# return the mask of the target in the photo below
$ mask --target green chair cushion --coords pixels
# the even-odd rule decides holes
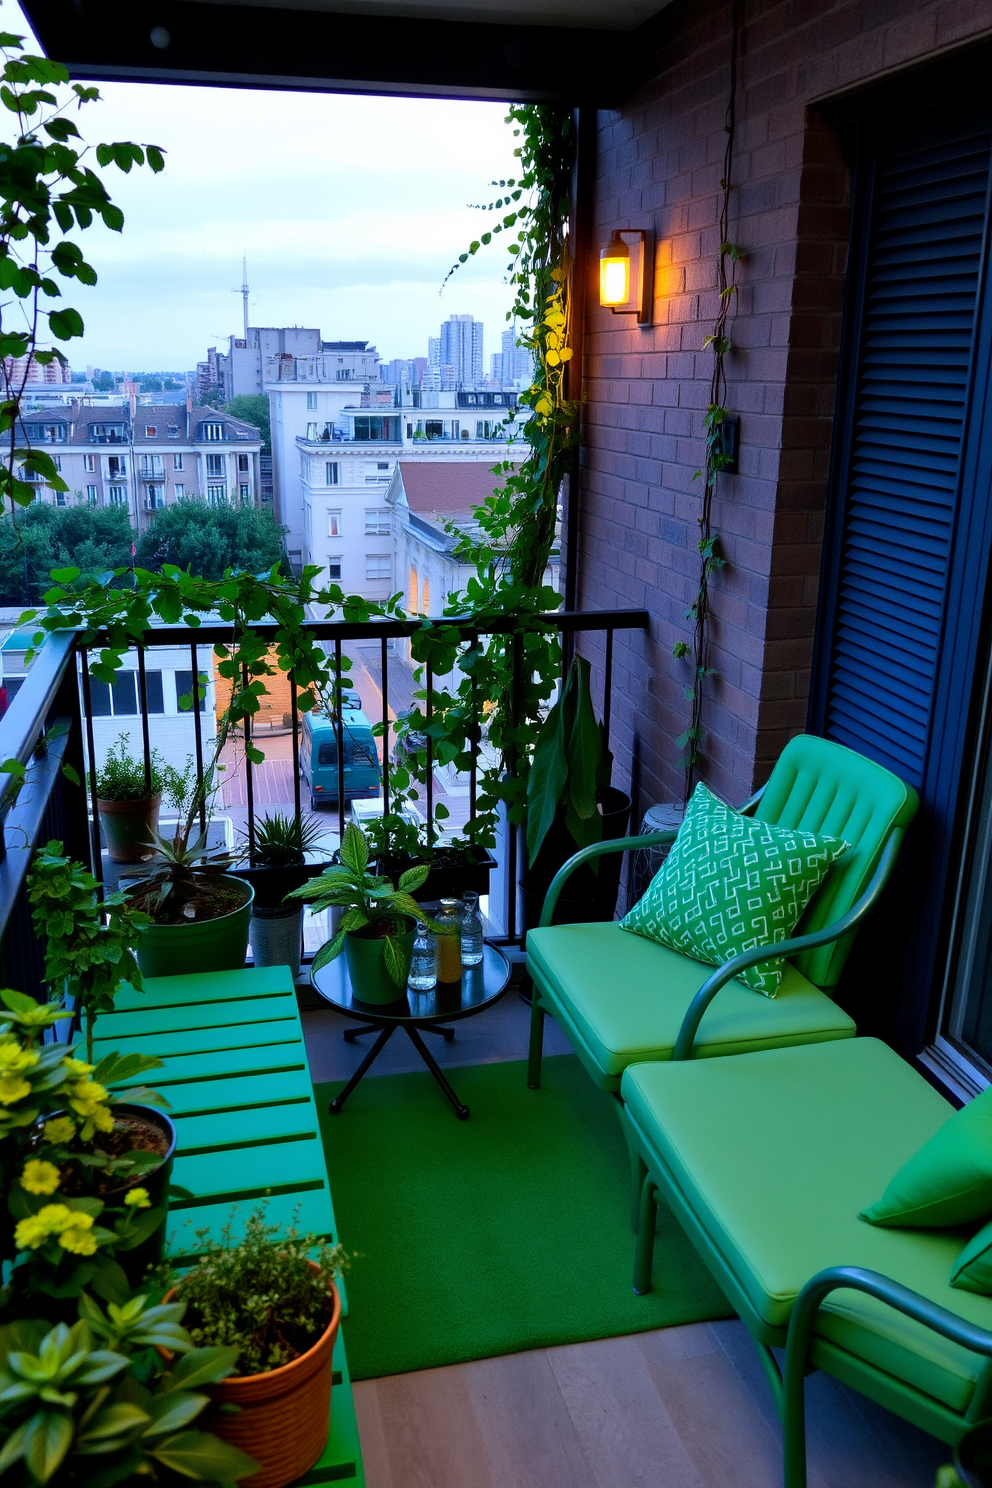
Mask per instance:
[[[560,1006],[583,1038],[595,1062],[606,1075],[619,1076],[629,1064],[644,1060],[669,1060],[686,1010],[713,968],[640,936],[625,933],[616,922],[554,926],[530,931],[527,938],[528,967],[552,1013]],[[707,1056],[740,1053],[794,1043],[852,1037],[856,1029],[853,1020],[787,962],[776,999],[759,998],[738,979],[721,989],[703,1017],[696,1041],[696,1053]]]
[[[657,1153],[759,1316],[771,1327],[784,1328],[799,1290],[815,1273],[834,1265],[861,1266],[881,1272],[983,1327],[992,1328],[992,1299],[950,1288],[951,1269],[967,1232],[960,1230],[909,1230],[870,1226],[857,1217],[867,1200],[906,1159],[945,1123],[952,1108],[907,1064],[876,1039],[851,1039],[766,1051],[747,1057],[634,1066],[625,1072],[620,1090],[631,1118],[644,1135],[646,1156]],[[966,1409],[984,1361],[861,1293],[840,1290],[827,1299],[817,1332],[838,1346],[958,1410]]]
[[[744,816],[716,798],[701,781],[694,791],[672,849],[643,896],[620,922],[624,928],[712,965],[722,965],[744,951],[788,938],[835,860],[848,850],[845,841]],[[774,998],[782,977],[785,960],[772,958],[741,971],[740,980],[757,992]]]
[[[992,1295],[992,1221],[984,1226],[968,1243],[958,1255],[951,1273],[951,1286],[985,1295]]]
[[[894,1174],[881,1197],[864,1211],[862,1218],[879,1225],[927,1227],[962,1224],[987,1218],[992,1211],[992,1087],[988,1088],[951,1116],[941,1129]]]

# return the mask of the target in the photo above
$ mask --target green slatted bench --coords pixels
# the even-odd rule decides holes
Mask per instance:
[[[231,1228],[235,1238],[245,1217],[261,1205],[268,1221],[285,1227],[295,1218],[299,1228],[335,1243],[337,1232],[293,980],[287,968],[259,968],[233,972],[148,979],[141,994],[124,985],[112,1013],[102,1015],[96,1029],[97,1058],[110,1051],[154,1054],[165,1062],[150,1078],[167,1100],[178,1135],[173,1181],[194,1196],[173,1202],[169,1215],[168,1254],[178,1264],[191,1262],[231,1219],[233,1205],[240,1205]],[[330,1438],[322,1458],[297,1486],[342,1483],[345,1488],[364,1488],[365,1482],[342,1328],[335,1349]],[[346,1290],[340,1281],[343,1313],[347,1311]]]

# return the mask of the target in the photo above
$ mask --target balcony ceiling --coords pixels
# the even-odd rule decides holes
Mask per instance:
[[[631,92],[664,29],[666,0],[483,0],[21,0],[45,53],[66,63],[74,77],[334,91],[610,105]]]

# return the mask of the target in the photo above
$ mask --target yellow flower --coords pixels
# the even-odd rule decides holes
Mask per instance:
[[[54,1193],[58,1187],[61,1175],[58,1167],[51,1163],[43,1160],[33,1159],[26,1164],[20,1179],[22,1185],[28,1192],[38,1195],[46,1195]]]
[[[70,1225],[85,1229],[93,1225],[91,1216],[75,1213],[62,1203],[43,1206],[37,1214],[21,1220],[15,1228],[15,1243],[18,1248],[38,1249],[50,1235],[63,1233]]]
[[[21,1076],[13,1073],[0,1074],[0,1104],[10,1105],[23,1099],[31,1093],[31,1084]]]
[[[106,1106],[95,1106],[91,1116],[83,1122],[80,1133],[82,1140],[86,1142],[90,1141],[97,1130],[106,1133],[113,1131],[114,1127],[114,1119],[112,1111]]]
[[[90,1233],[94,1223],[92,1216],[81,1212],[75,1212],[72,1217],[73,1222],[59,1233],[59,1243],[63,1248],[72,1253],[80,1255],[93,1255],[97,1248],[96,1238]]]
[[[21,1072],[34,1067],[38,1063],[39,1055],[32,1050],[20,1048],[16,1041],[0,1043],[0,1073],[8,1073]]]
[[[45,1139],[50,1142],[58,1144],[68,1143],[74,1138],[76,1129],[74,1120],[68,1117],[59,1117],[52,1119],[45,1123],[43,1130]]]
[[[67,1073],[80,1076],[89,1075],[93,1070],[95,1066],[70,1056],[66,1056],[63,1061],[63,1067]]]
[[[127,1193],[124,1200],[125,1205],[134,1208],[145,1209],[151,1207],[151,1201],[146,1189],[140,1187],[136,1187]]]
[[[106,1101],[108,1093],[105,1087],[100,1084],[88,1079],[76,1081],[70,1088],[70,1102],[80,1115],[87,1115],[91,1114],[90,1110],[83,1108]]]

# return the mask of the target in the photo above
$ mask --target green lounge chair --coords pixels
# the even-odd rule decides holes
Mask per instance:
[[[786,745],[765,787],[743,808],[762,821],[842,837],[850,849],[833,867],[807,908],[796,937],[777,947],[788,959],[777,998],[767,999],[737,980],[737,972],[768,954],[744,953],[718,970],[610,923],[552,925],[556,900],[571,872],[602,853],[670,843],[676,833],[666,832],[596,844],[576,854],[562,868],[549,889],[539,926],[527,936],[528,969],[534,985],[527,1084],[535,1090],[540,1085],[544,1014],[552,1013],[598,1087],[617,1092],[627,1065],[695,1056],[718,1056],[853,1037],[856,1024],[831,998],[858,926],[883,889],[918,804],[916,793],[889,771],[841,745],[803,734]]]
[[[782,1417],[786,1488],[806,1488],[803,1377],[812,1368],[821,1368],[948,1443],[992,1412],[992,1298],[950,1287],[952,1265],[974,1227],[942,1229],[884,1228],[860,1220],[859,1212],[878,1198],[896,1172],[954,1111],[917,1072],[879,1040],[855,1038],[763,1051],[746,1056],[635,1065],[624,1072],[622,1113],[629,1140],[645,1165],[635,1263],[634,1291],[650,1291],[658,1195],[665,1200],[752,1335]],[[787,1347],[783,1385],[774,1347]]]

